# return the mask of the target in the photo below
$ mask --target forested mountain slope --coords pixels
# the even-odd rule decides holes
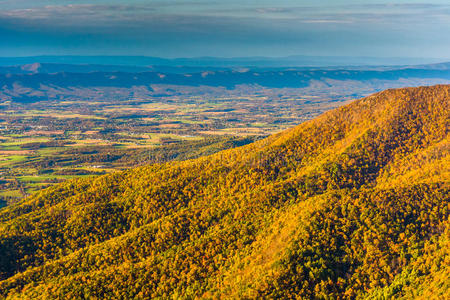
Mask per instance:
[[[248,145],[193,160],[153,165],[91,179],[69,181],[41,192],[17,204],[0,210],[0,296],[7,298],[150,298],[352,298],[449,297],[450,248],[449,197],[450,168],[449,153],[449,113],[450,85],[390,90],[359,100],[281,133]]]

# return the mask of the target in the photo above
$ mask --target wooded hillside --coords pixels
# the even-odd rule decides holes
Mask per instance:
[[[165,298],[344,298],[357,299],[450,297],[450,256],[449,189],[450,175],[449,138],[450,84],[441,86],[388,90],[354,102],[289,130],[245,146],[188,161],[157,164],[95,178],[70,181],[52,187],[0,211],[0,297],[11,298]]]

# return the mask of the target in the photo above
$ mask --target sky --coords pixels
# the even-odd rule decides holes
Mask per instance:
[[[0,0],[0,56],[71,55],[139,55],[165,57],[195,57],[199,56],[238,57],[261,56],[280,57],[294,55],[335,56],[408,57],[420,57],[450,59],[450,0],[397,0],[393,1],[353,0],[279,0],[275,1],[195,0],[127,0],[94,1],[90,0]]]

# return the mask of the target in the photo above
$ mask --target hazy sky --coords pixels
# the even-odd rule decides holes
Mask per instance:
[[[0,0],[0,56],[23,56],[49,54],[94,55],[141,55],[169,57],[216,56],[267,56],[314,55],[408,57],[419,57],[450,58],[450,0],[417,1],[413,0],[397,1],[301,0],[271,1],[197,0],[187,1],[177,0],[153,1],[131,0],[127,1],[111,0],[106,1],[80,0],[71,1],[59,0]]]

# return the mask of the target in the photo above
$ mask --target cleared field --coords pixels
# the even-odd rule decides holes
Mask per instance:
[[[311,95],[296,95],[297,91],[282,90],[283,95],[268,89],[243,92],[219,89],[193,96],[180,93],[181,96],[163,96],[166,87],[159,86],[162,96],[115,100],[114,96],[104,101],[74,101],[70,99],[62,99],[58,101],[41,101],[22,104],[12,101],[0,102],[3,109],[0,112],[0,200],[14,201],[49,185],[72,178],[97,175],[148,163],[159,162],[182,158],[190,158],[189,150],[197,155],[206,155],[234,145],[227,142],[232,137],[237,140],[247,137],[257,138],[278,132],[318,115],[323,111],[340,105],[349,99],[325,99]]]

